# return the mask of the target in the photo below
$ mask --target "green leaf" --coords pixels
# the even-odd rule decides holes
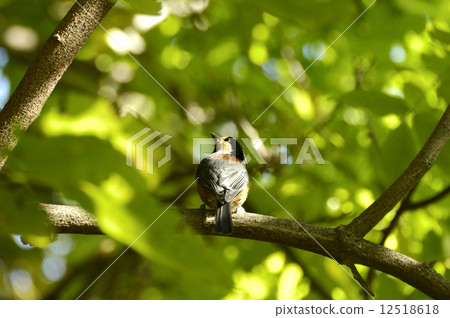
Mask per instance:
[[[319,25],[322,27],[353,16],[356,12],[353,1],[347,0],[338,2],[330,0],[320,1],[307,1],[287,0],[280,2],[269,0],[252,0],[251,2],[265,11],[275,16],[282,18],[286,18],[296,22],[302,27],[311,28],[315,28]]]
[[[438,29],[436,29],[430,32],[430,36],[431,36],[436,39],[445,44],[450,44],[450,32],[443,31]]]
[[[407,125],[403,124],[390,133],[381,149],[381,156],[383,172],[386,184],[389,184],[399,176],[413,159],[417,150],[410,128]]]
[[[49,235],[49,230],[46,225],[47,217],[45,213],[35,204],[36,198],[33,193],[25,190],[20,186],[7,184],[0,182],[0,200],[1,204],[0,209],[0,234],[4,235],[17,234],[29,234],[43,237]]]
[[[405,100],[409,107],[415,111],[416,113],[421,112],[428,110],[428,107],[425,94],[424,91],[415,85],[411,83],[405,83],[404,88]]]
[[[120,0],[125,6],[133,11],[140,13],[153,15],[157,15],[161,9],[161,2],[157,0]]]
[[[403,99],[396,97],[389,96],[383,93],[375,91],[366,91],[356,90],[358,91],[353,91],[346,94],[342,97],[343,102],[348,105],[361,108],[366,109],[376,115],[382,116],[393,113],[399,115],[403,115],[408,109],[408,107]]]

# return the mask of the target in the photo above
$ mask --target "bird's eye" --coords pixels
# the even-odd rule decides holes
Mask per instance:
[[[230,139],[230,137],[227,137],[223,140],[226,141],[228,142]]]

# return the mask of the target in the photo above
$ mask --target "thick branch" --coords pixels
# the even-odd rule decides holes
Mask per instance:
[[[342,229],[338,230],[330,228],[325,228],[308,224],[302,224],[303,230],[296,221],[257,214],[247,213],[242,215],[233,215],[233,237],[263,241],[279,244],[309,251],[329,257],[328,252],[341,263],[352,264],[361,264],[384,272],[398,278],[423,292],[431,297],[439,299],[450,299],[450,282],[434,271],[430,265],[422,263],[400,253],[362,239],[354,239],[350,236],[343,238]],[[51,215],[50,220],[55,231],[62,233],[87,233],[96,228],[97,224],[92,216],[78,207],[59,206],[46,204],[41,206]],[[186,209],[180,211],[184,221],[201,234],[208,235],[219,235],[214,230],[215,219],[213,210],[190,210]],[[76,220],[78,215],[82,215],[84,226]],[[80,230],[80,226],[90,228],[85,231]]]
[[[395,206],[419,181],[431,167],[434,161],[446,143],[450,136],[450,106],[448,106],[440,121],[427,141],[419,153],[403,173],[380,197],[359,216],[346,226],[347,231],[358,237],[363,237],[375,226],[379,223],[388,212],[392,210]]]
[[[115,1],[111,0],[79,0],[71,9],[46,42],[35,60],[31,65],[14,92],[0,113],[0,171],[6,161],[9,153],[17,144],[20,134],[26,130],[39,115],[45,102],[64,73],[75,57],[79,50],[99,23],[112,7]]]

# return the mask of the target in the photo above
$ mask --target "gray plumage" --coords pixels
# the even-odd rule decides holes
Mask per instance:
[[[226,160],[214,158],[208,156],[202,160],[198,168],[197,173],[198,181],[206,188],[215,195],[219,203],[222,204],[228,203],[247,187],[249,180],[248,174],[244,163],[231,160]]]
[[[198,182],[213,194],[214,194],[217,200],[218,206],[216,217],[216,231],[221,233],[228,234],[232,232],[231,210],[231,201],[244,190],[245,190],[249,182],[248,174],[244,163],[231,160],[226,160],[215,158],[213,153],[201,161],[197,171]]]

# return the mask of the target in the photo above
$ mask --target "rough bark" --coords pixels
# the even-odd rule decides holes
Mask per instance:
[[[40,204],[41,208],[47,213],[49,221],[48,223],[52,230],[58,233],[66,233],[89,234],[103,234],[103,232],[99,229],[97,221],[95,217],[81,208],[76,206],[70,206],[46,204]]]
[[[359,264],[367,266],[391,275],[420,290],[424,293],[436,299],[450,299],[450,282],[433,270],[430,264],[420,262],[402,254],[366,240],[347,235],[343,227],[337,228],[326,228],[309,224],[299,223],[293,220],[279,218],[251,213],[233,215],[233,230],[232,237],[262,241],[288,246],[319,254],[328,257],[333,256],[340,264]],[[49,215],[50,223],[55,231],[62,233],[100,234],[95,218],[90,214],[79,207],[44,204],[42,206]],[[168,213],[181,213],[184,222],[193,228],[199,233],[205,235],[220,235],[214,231],[215,223],[214,210],[207,210],[185,209],[183,210],[169,210]]]

